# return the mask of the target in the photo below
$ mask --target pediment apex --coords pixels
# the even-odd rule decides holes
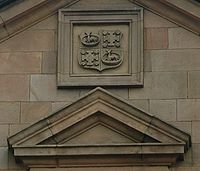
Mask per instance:
[[[175,157],[173,161],[169,162],[170,164],[179,159],[190,146],[190,136],[187,134],[160,120],[152,115],[138,109],[121,98],[114,95],[102,88],[98,87],[91,91],[87,94],[74,102],[49,116],[41,120],[9,138],[8,139],[9,147],[13,149],[15,157],[25,160],[23,156],[36,157],[39,155],[49,155],[49,152],[54,153],[48,157],[57,156],[67,156],[71,155],[73,156],[88,155],[88,149],[91,155],[104,155],[108,155],[106,151],[114,149],[119,150],[118,153],[113,152],[112,155],[118,155],[122,153],[125,155],[129,155],[128,150],[133,149],[137,150],[130,155],[138,155],[138,148],[141,155],[149,155],[149,153],[154,154],[165,155],[169,154]],[[93,153],[97,147],[101,149],[97,154]],[[90,141],[91,134],[95,140]],[[66,153],[59,154],[62,149]],[[114,138],[108,140],[109,135]],[[144,148],[148,151],[143,151]],[[71,153],[67,153],[71,150]]]

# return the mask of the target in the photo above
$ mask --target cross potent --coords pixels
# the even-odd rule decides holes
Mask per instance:
[[[87,50],[89,51],[83,51],[81,52],[82,58],[81,56],[82,65],[85,66],[92,66],[97,65],[95,66],[99,65],[99,51]]]
[[[109,47],[118,47],[116,48],[120,47],[120,43],[121,33],[120,31],[104,31],[103,34],[103,46],[104,48]]]

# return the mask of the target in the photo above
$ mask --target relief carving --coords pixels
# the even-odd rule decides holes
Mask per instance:
[[[123,60],[123,50],[119,47],[121,47],[121,44],[122,32],[118,30],[110,30],[108,31],[102,30],[97,33],[89,32],[84,32],[79,35],[80,41],[80,51],[78,57],[78,61],[81,66],[86,69],[94,69],[100,71],[107,69],[116,68],[120,66],[122,64]]]

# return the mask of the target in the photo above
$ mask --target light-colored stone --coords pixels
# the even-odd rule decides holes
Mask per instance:
[[[148,52],[148,58],[152,59],[151,60],[151,63],[152,71],[179,71],[196,70],[200,70],[200,60],[199,56],[200,52],[200,49],[196,50],[184,49],[185,50],[182,49],[178,50],[153,50]]]
[[[10,124],[9,132],[9,136],[11,136],[19,132],[29,126],[31,124],[26,123],[28,124],[24,124],[20,123],[21,124]]]
[[[8,169],[8,148],[6,147],[0,147],[0,169]]]
[[[50,102],[26,102],[21,104],[21,122],[24,123],[32,123],[38,120],[43,118],[51,113],[52,109],[51,104]]]
[[[150,113],[165,121],[176,121],[176,100],[150,100]]]
[[[31,30],[39,30],[37,29],[44,30],[53,30],[57,29],[57,21],[58,17],[56,13],[55,15],[49,17],[38,23],[30,28],[28,29]]]
[[[45,52],[43,53],[42,64],[42,73],[49,73],[47,74],[52,73],[56,73],[57,60],[56,55],[57,55],[56,52]]]
[[[151,62],[152,64],[151,57],[151,51],[149,50],[144,50],[144,71],[147,72],[151,72],[152,70],[152,65]]]
[[[189,134],[190,136],[192,133],[192,122],[178,121],[173,122],[175,121],[169,121],[168,123],[181,130]]]
[[[30,100],[33,101],[72,101],[77,98],[79,97],[79,90],[75,89],[63,89],[61,90],[57,89],[56,80],[56,76],[54,75],[32,75],[31,78],[31,83],[30,96]]]
[[[144,10],[144,27],[153,28],[157,28],[162,27],[160,28],[167,27],[177,27],[177,25],[155,14],[147,10]]]
[[[139,89],[131,88],[129,92],[130,92],[129,97],[131,99],[167,99],[182,98],[186,98],[187,96],[187,73],[183,72],[147,72],[145,73],[144,82],[144,88]]]
[[[149,29],[145,29],[145,32],[144,37],[145,35],[144,44],[144,48],[147,49],[167,49],[168,47],[168,32],[167,28],[147,28]]]
[[[169,49],[173,49],[186,48],[200,48],[200,40],[199,36],[196,35],[184,29],[179,27],[180,28],[169,28]]]
[[[149,112],[149,100],[129,100],[130,103],[134,105],[132,106],[134,106],[144,111]]]
[[[0,53],[0,74],[10,74],[27,73],[40,73],[41,71],[41,63],[42,53],[38,53],[34,52],[30,53],[23,52],[25,53],[19,52],[17,53]]]
[[[7,102],[9,103],[5,102],[1,102],[0,105],[0,123],[19,123],[20,113],[20,103],[14,102],[13,103]]]
[[[200,143],[200,121],[196,121],[192,122],[192,142],[195,143]]]
[[[54,37],[54,31],[48,30],[37,30],[35,31],[25,31],[5,41],[0,44],[0,50],[1,52],[20,51],[53,51],[54,49],[55,38]]]
[[[0,101],[24,101],[29,99],[29,77],[24,75],[0,75]]]
[[[193,162],[194,166],[200,166],[200,144],[192,144],[193,152]]]
[[[53,102],[52,105],[52,112],[55,112],[59,110],[60,109],[61,109],[66,106],[72,103],[73,102]]]
[[[200,71],[196,71],[192,72],[193,71],[189,72],[188,77],[188,97],[191,98],[200,98],[200,87],[199,89],[200,85]]]
[[[200,167],[194,167],[188,166],[186,167],[180,167],[174,168],[175,169],[171,171],[200,171]]]
[[[0,140],[0,144],[1,148],[2,146],[6,147],[7,145],[7,141],[9,126],[7,125],[0,125],[0,136],[1,136]]]
[[[200,99],[185,99],[181,100],[181,99],[177,101],[177,120],[180,121],[195,121],[200,120],[200,114],[199,116],[200,106]]]

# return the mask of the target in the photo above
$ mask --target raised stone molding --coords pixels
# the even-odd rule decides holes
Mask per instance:
[[[79,8],[73,8],[73,6],[59,10],[59,20],[58,43],[58,87],[93,86],[137,86],[135,87],[143,86],[143,9],[137,6],[133,9],[123,8],[119,10],[113,7],[110,9],[105,8],[100,9],[97,4],[95,8],[92,10],[85,7],[85,9]],[[105,7],[107,3],[105,2]]]
[[[92,166],[120,166],[143,165],[162,165],[169,166],[174,164],[178,161],[183,160],[183,154],[187,151],[191,144],[189,135],[162,121],[155,117],[136,108],[121,98],[117,97],[101,88],[96,88],[84,96],[73,103],[45,118],[39,121],[18,133],[8,138],[9,147],[13,150],[14,155],[18,162],[22,162],[25,166],[30,168],[39,167],[69,167]]]

